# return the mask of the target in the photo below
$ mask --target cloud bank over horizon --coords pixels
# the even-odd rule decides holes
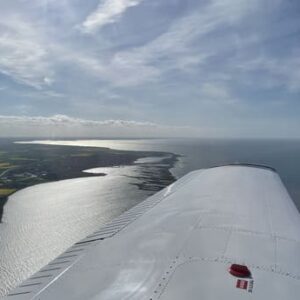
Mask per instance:
[[[186,127],[170,126],[146,122],[140,122],[124,120],[110,120],[100,121],[88,120],[76,118],[72,118],[65,115],[56,115],[49,117],[44,117],[38,116],[34,117],[14,116],[0,116],[0,137],[18,137],[22,138],[31,137],[29,138],[40,137],[56,138],[61,137],[88,137],[92,138],[127,137],[132,138],[155,137],[169,137],[192,136],[199,136],[201,133],[199,129]]]
[[[146,122],[142,122],[131,120],[117,120],[113,119],[100,121],[86,119],[74,118],[64,115],[54,115],[49,117],[37,116],[6,116],[0,115],[0,138],[48,138],[52,139],[63,138],[157,138],[240,138],[240,132],[238,127],[234,130],[230,129],[214,127],[203,128],[188,126],[167,125],[156,123]],[[265,129],[268,133],[267,137],[264,132],[258,135],[256,127],[246,133],[242,138],[285,138],[292,139],[296,137],[289,135],[290,130],[287,126],[283,127],[285,130],[284,135],[272,134],[272,124],[263,124],[270,127]],[[257,128],[261,126],[259,123]]]
[[[49,132],[44,122],[58,122],[67,126],[67,135],[76,135],[78,130],[69,124],[81,124],[83,135],[96,135],[96,129],[90,129],[97,124],[102,135],[127,136],[162,136],[162,132],[166,136],[233,137],[279,137],[300,138],[300,42],[299,38],[300,22],[300,4],[296,1],[264,0],[92,0],[84,3],[79,0],[12,0],[0,2],[0,114],[2,119],[0,136],[16,135],[21,136],[32,136],[39,131],[30,122],[41,122],[45,133]],[[53,134],[60,134],[57,130],[49,129]],[[20,128],[20,119],[27,125]],[[118,127],[114,122],[128,125]],[[64,116],[61,121],[56,120],[59,115]],[[108,124],[106,120],[116,120]]]

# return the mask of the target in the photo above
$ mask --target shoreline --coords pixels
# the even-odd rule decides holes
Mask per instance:
[[[0,150],[10,154],[0,156],[0,160],[12,165],[12,167],[4,171],[5,177],[0,177],[0,188],[7,189],[12,189],[15,191],[4,196],[0,196],[0,224],[1,224],[5,206],[11,195],[25,188],[39,184],[77,178],[99,176],[108,176],[105,172],[94,174],[85,172],[85,170],[95,168],[106,168],[136,166],[140,166],[141,172],[145,169],[150,168],[155,166],[157,173],[153,178],[146,177],[146,184],[141,183],[137,184],[138,189],[156,192],[177,179],[172,173],[171,170],[176,164],[180,155],[172,153],[166,152],[147,151],[117,150],[106,147],[97,147],[49,144],[39,144],[28,142],[18,142],[9,140],[7,143],[0,143]],[[147,158],[154,158],[154,162],[148,161]],[[13,165],[18,163],[18,166]]]
[[[4,149],[11,150],[6,157],[12,164],[16,154],[23,159],[27,158],[27,163],[14,170],[9,176],[15,176],[22,183],[24,178],[22,174],[24,167],[42,176],[43,172],[49,172],[42,182],[31,184],[39,181],[40,176],[32,178],[26,186],[9,196],[5,205],[3,217],[0,227],[1,239],[5,246],[1,254],[5,258],[0,267],[9,271],[0,275],[0,297],[8,293],[11,289],[73,244],[82,239],[95,230],[156,192],[175,181],[175,178],[169,170],[176,164],[179,156],[168,152],[144,151],[124,151],[99,148],[44,145],[7,145],[2,148],[0,143],[0,151]],[[53,181],[50,176],[58,168],[63,172]],[[83,172],[97,167],[98,172],[94,174]],[[67,172],[63,169],[71,164],[73,168]],[[47,239],[40,239],[45,233],[47,234]],[[56,246],[49,248],[49,241]],[[30,267],[26,266],[30,260]]]

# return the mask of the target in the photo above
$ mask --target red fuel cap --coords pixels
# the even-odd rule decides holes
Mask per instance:
[[[236,264],[232,264],[229,270],[229,273],[234,276],[236,277],[240,277],[244,278],[252,276],[251,275],[251,273],[247,266]]]

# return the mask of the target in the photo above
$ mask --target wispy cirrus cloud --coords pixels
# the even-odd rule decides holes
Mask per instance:
[[[227,86],[222,84],[223,83],[211,82],[205,82],[201,87],[199,90],[202,99],[205,101],[216,103],[219,105],[221,104],[224,105],[235,105],[238,101]]]
[[[136,6],[144,0],[102,0],[95,11],[90,14],[82,24],[82,30],[89,33],[93,32],[108,24],[115,23],[122,15],[128,8]]]
[[[237,5],[231,1],[213,0],[204,5],[201,10],[192,11],[185,16],[173,22],[170,26],[167,31],[150,41],[139,47],[135,47],[128,50],[116,52],[111,58],[109,66],[110,71],[107,77],[112,83],[121,86],[134,86],[149,81],[155,81],[162,80],[162,76],[167,72],[174,70],[185,72],[194,69],[198,70],[199,67],[205,63],[212,57],[217,55],[232,45],[216,45],[216,47],[206,47],[205,43],[201,44],[201,40],[205,41],[206,36],[225,26],[239,26],[242,19],[253,14],[259,6],[259,1],[255,0],[250,3],[244,0],[240,1],[240,5]]]
[[[287,57],[269,57],[265,55],[260,55],[256,57],[253,57],[248,60],[237,62],[236,69],[241,71],[245,73],[256,72],[258,71],[265,74],[265,78],[264,82],[260,82],[257,84],[264,84],[266,87],[271,88],[283,86],[288,90],[293,93],[300,91],[300,49],[297,49]]]
[[[10,18],[2,18],[0,21],[0,73],[8,76],[14,79],[15,81],[35,88],[40,89],[44,86],[48,86],[52,84],[53,71],[50,66],[48,59],[49,59],[49,54],[45,45],[40,39],[37,30],[28,23],[22,20],[19,16],[15,15]]]

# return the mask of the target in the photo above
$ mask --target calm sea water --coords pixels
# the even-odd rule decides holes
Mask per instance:
[[[38,185],[19,191],[10,197],[4,209],[3,222],[0,226],[0,295],[4,294],[50,261],[71,245],[95,230],[102,225],[132,206],[149,196],[150,192],[140,190],[136,187],[144,179],[139,179],[139,175],[147,166],[140,165],[117,168],[107,168],[103,170],[91,170],[97,172],[105,171],[108,175],[103,177],[80,178]],[[274,167],[278,172],[299,209],[300,205],[300,141],[217,140],[177,139],[167,140],[92,140],[43,142],[55,144],[102,147],[124,150],[140,150],[173,152],[182,156],[171,172],[178,178],[192,170],[230,163],[242,162],[264,164]]]
[[[87,140],[65,141],[44,141],[45,143],[81,146],[107,147],[115,149],[139,151],[166,151],[182,155],[182,157],[172,171],[174,175],[178,178],[193,170],[231,163],[249,163],[264,164],[275,168],[278,172],[299,210],[300,210],[300,140],[215,140],[193,139],[150,139],[146,140]]]

